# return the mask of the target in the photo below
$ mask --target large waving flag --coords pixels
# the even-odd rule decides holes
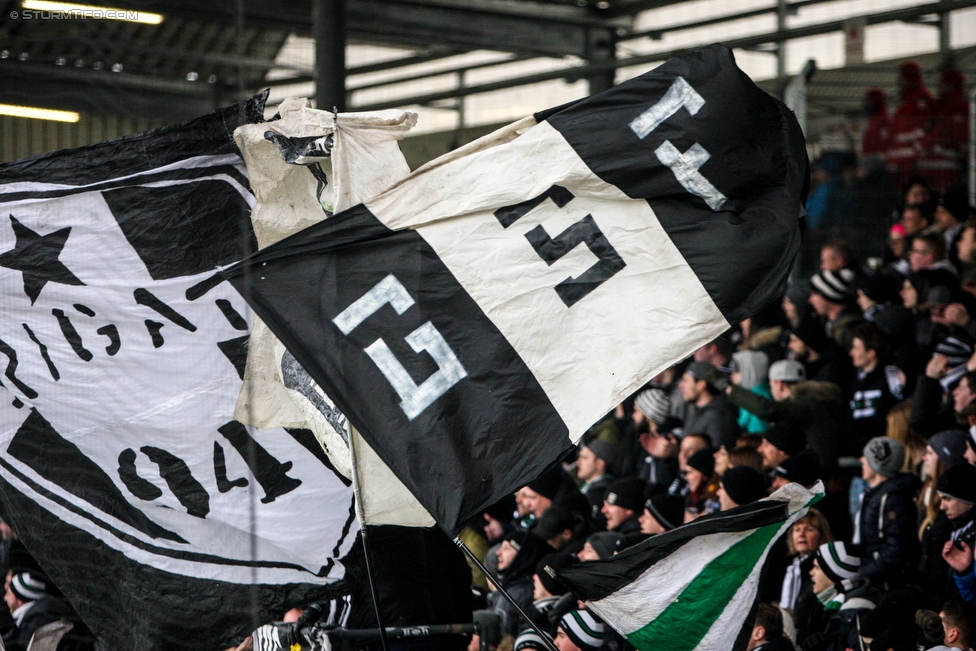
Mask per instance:
[[[217,271],[257,250],[248,215],[255,201],[231,134],[239,125],[263,121],[263,96],[185,124],[0,166],[0,472],[2,512],[92,630],[112,649],[215,649],[236,645],[259,622],[280,617],[288,608],[328,594],[345,572],[338,560],[348,552],[356,533],[349,481],[337,474],[310,431],[248,428],[233,417],[241,384],[251,316],[245,302]]]
[[[823,496],[823,486],[818,482],[812,492],[796,484],[788,484],[767,499],[701,519],[656,536],[609,559],[584,563],[558,571],[558,577],[598,615],[641,651],[705,651],[732,648],[756,599],[760,572],[772,545]]]
[[[382,194],[270,246],[226,273],[260,316],[375,451],[442,527],[456,533],[467,519],[554,464],[592,424],[654,375],[773,300],[783,289],[800,241],[800,223],[807,170],[803,136],[790,110],[760,89],[736,66],[730,49],[713,45],[676,59],[604,93],[514,124],[428,164]]]

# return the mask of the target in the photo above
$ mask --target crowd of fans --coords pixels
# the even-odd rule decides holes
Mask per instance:
[[[844,241],[830,241],[820,250],[820,270],[791,284],[780,303],[739,324],[678,365],[663,372],[587,433],[577,455],[488,511],[464,533],[508,591],[538,625],[557,635],[567,613],[577,612],[582,605],[543,569],[604,558],[689,521],[761,499],[789,481],[809,486],[822,479],[826,497],[774,546],[763,568],[755,623],[746,649],[823,651],[949,648],[968,649],[976,642],[976,574],[974,568],[976,464],[976,223],[962,188],[952,186],[939,196],[923,179],[913,178],[894,217],[887,251],[875,252],[884,265],[861,266]],[[487,605],[498,613],[516,651],[543,648],[513,607],[488,586]],[[591,639],[562,649],[630,648],[607,626]]]
[[[810,487],[822,480],[826,496],[776,543],[763,566],[757,604],[739,642],[747,651],[806,651],[971,649],[976,642],[976,509],[976,219],[960,180],[968,141],[968,109],[959,72],[943,71],[937,99],[931,96],[915,63],[899,68],[899,105],[889,117],[883,90],[871,89],[865,98],[869,119],[855,163],[828,156],[814,164],[807,246],[816,246],[820,269],[790,285],[780,303],[741,323],[657,377],[590,430],[574,456],[470,521],[460,536],[533,623],[534,628],[473,563],[471,567],[441,531],[372,526],[370,536],[381,606],[388,626],[452,623],[475,620],[501,630],[490,642],[475,634],[468,647],[514,651],[546,648],[535,629],[547,632],[561,651],[627,650],[630,644],[586,609],[550,571],[604,558],[693,520],[760,500],[790,481]],[[96,641],[6,525],[0,522],[0,571],[7,573],[0,631],[10,651],[40,648],[35,634],[43,630],[56,638],[51,649],[91,649]],[[336,598],[343,616],[327,624],[369,629],[376,625],[360,542],[343,562],[349,573]],[[443,640],[394,641],[395,649],[462,648],[468,641],[449,635]],[[302,612],[294,608],[284,619],[293,623]],[[237,649],[253,647],[249,637]]]

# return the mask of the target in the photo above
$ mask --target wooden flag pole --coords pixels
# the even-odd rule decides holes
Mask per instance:
[[[360,524],[360,533],[363,545],[364,556],[368,582],[376,616],[383,651],[390,651],[389,643],[386,630],[381,611],[378,594],[373,575],[371,556],[360,488],[355,441],[355,429],[347,422],[348,445],[350,452],[350,459],[352,470],[352,481],[356,514]]]
[[[520,606],[485,567],[482,563],[464,543],[457,535],[453,540],[456,545],[467,555],[492,583],[505,599],[509,601],[514,607],[521,617],[527,621],[529,625],[544,642],[550,651],[559,651],[549,635],[538,627],[534,620],[529,617]]]

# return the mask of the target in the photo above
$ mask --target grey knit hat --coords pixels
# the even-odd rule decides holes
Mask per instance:
[[[670,399],[662,389],[652,388],[639,393],[635,399],[635,406],[647,419],[659,424],[663,423],[669,414],[670,408]]]
[[[617,447],[610,442],[600,439],[595,439],[584,445],[597,457],[602,460],[609,466],[613,464],[617,456]]]
[[[889,478],[895,477],[902,468],[906,453],[904,446],[900,442],[885,436],[872,438],[863,448],[863,454],[868,464],[875,472],[884,477]]]

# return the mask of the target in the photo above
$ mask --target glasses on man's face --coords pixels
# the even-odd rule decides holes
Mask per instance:
[[[928,255],[930,251],[923,249],[916,249],[914,248],[909,251],[910,254],[924,255]]]

